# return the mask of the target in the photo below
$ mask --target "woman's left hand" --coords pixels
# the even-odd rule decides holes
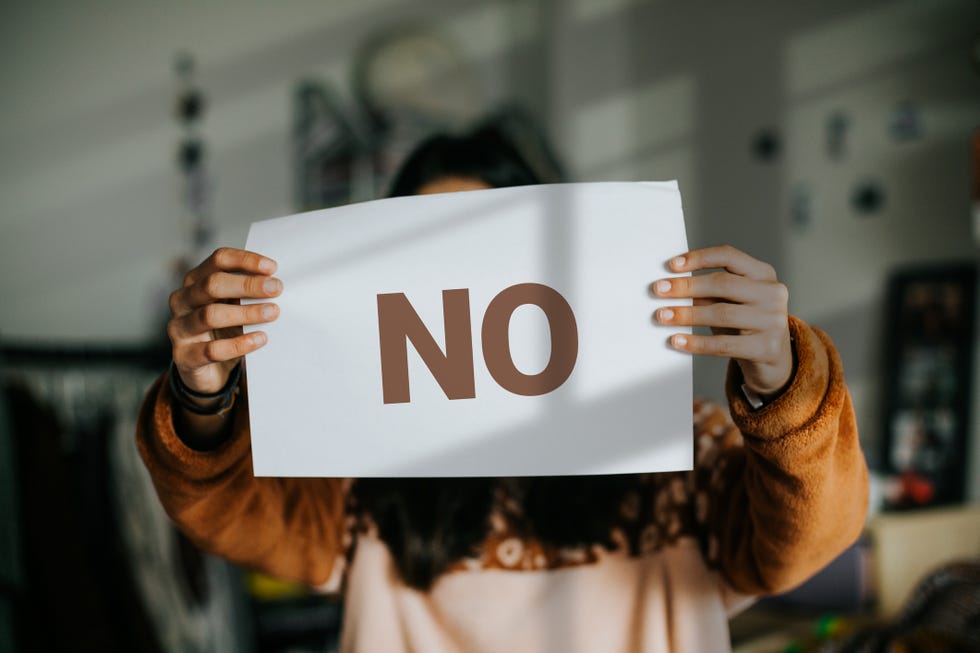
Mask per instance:
[[[717,271],[695,276],[664,279],[651,283],[651,291],[657,296],[665,298],[692,298],[694,306],[674,306],[658,309],[655,314],[656,321],[669,326],[711,326],[712,336],[674,334],[669,341],[675,348],[692,353],[733,358],[740,367],[747,387],[760,396],[770,398],[778,394],[790,381],[793,371],[793,356],[788,321],[788,288],[778,281],[774,267],[728,245],[694,250],[671,259],[668,266],[676,272],[693,272],[710,269]]]

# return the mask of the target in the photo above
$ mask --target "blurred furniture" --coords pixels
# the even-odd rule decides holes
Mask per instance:
[[[157,500],[149,475],[137,454],[134,435],[137,409],[148,388],[169,360],[169,348],[73,344],[4,343],[0,343],[0,401],[8,419],[0,427],[0,451],[6,463],[0,465],[0,488],[4,493],[3,510],[15,518],[5,518],[0,533],[5,539],[0,554],[13,559],[14,580],[5,564],[0,607],[0,651],[84,651],[140,653],[211,653],[251,651],[251,623],[237,567],[201,553],[176,531]]]
[[[806,583],[785,594],[763,600],[731,620],[730,627],[734,653],[797,651],[884,651],[894,641],[903,643],[908,651],[943,651],[976,650],[980,648],[957,649],[963,625],[980,623],[980,504],[881,514],[869,521],[864,537]]]
[[[966,506],[918,511],[911,513],[891,513],[879,515],[868,526],[874,542],[874,561],[878,602],[878,614],[889,618],[897,613],[915,585],[927,574],[945,562],[980,557],[980,503]]]

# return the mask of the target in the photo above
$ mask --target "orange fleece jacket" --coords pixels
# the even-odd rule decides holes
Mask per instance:
[[[419,593],[400,584],[388,555],[372,533],[357,534],[347,510],[350,482],[343,479],[255,478],[252,473],[246,402],[236,407],[232,437],[213,452],[188,448],[174,430],[172,400],[164,377],[152,388],[143,407],[137,431],[138,446],[167,512],[183,531],[202,548],[269,574],[333,590],[347,588],[343,650],[540,650],[542,638],[557,627],[573,631],[571,650],[719,650],[727,648],[726,619],[740,597],[784,591],[806,580],[857,538],[864,521],[868,498],[867,471],[839,358],[827,335],[790,316],[797,365],[790,386],[772,402],[754,411],[743,396],[738,365],[730,364],[726,388],[731,416],[711,404],[696,401],[694,423],[697,459],[694,471],[650,475],[644,509],[623,512],[636,523],[623,527],[621,551],[552,551],[535,542],[515,539],[504,516],[496,514],[482,553],[443,576],[430,593]],[[563,594],[589,597],[581,617],[569,617],[567,604],[556,626],[551,586],[563,586]],[[500,592],[491,608],[476,597]],[[552,615],[529,626],[526,614]],[[475,610],[482,616],[474,621],[465,616]],[[505,610],[504,601],[520,607]]]

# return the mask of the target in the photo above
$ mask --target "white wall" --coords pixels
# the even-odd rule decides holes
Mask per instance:
[[[980,6],[972,0],[831,0],[808,3],[761,0],[741,3],[619,0],[427,0],[352,0],[345,2],[21,3],[0,8],[0,303],[0,336],[12,340],[136,342],[158,334],[171,260],[186,249],[189,228],[179,200],[180,182],[173,159],[180,132],[172,114],[175,89],[172,58],[180,48],[195,53],[210,102],[204,133],[210,146],[219,242],[241,245],[250,221],[291,212],[290,147],[291,91],[302,76],[324,76],[346,91],[352,51],[368,36],[404,21],[435,24],[454,36],[474,63],[488,104],[513,95],[538,112],[577,179],[680,179],[692,246],[729,242],[775,264],[791,290],[791,310],[828,330],[840,346],[869,451],[876,449],[882,284],[888,271],[902,262],[975,257],[969,226],[968,134],[980,123],[980,81],[968,66],[969,43],[980,21]],[[900,145],[889,140],[885,126],[892,106],[907,98],[922,106],[927,131],[921,141]],[[827,113],[839,107],[851,113],[855,128],[850,157],[840,163],[829,162],[822,147]],[[857,218],[847,202],[856,179],[874,174],[889,191],[888,206],[873,218]],[[748,150],[754,133],[767,126],[782,132],[782,157],[768,165],[754,160]],[[790,223],[792,192],[802,182],[814,192],[814,218],[808,230],[795,230]],[[724,361],[698,361],[695,384],[699,393],[721,397]]]
[[[806,183],[814,196],[812,223],[805,229],[789,230],[784,241],[790,282],[801,315],[832,333],[844,358],[862,432],[869,442],[880,437],[879,385],[883,339],[890,326],[884,323],[883,289],[892,270],[901,265],[973,259],[978,251],[972,236],[970,186],[970,133],[980,125],[980,76],[970,68],[965,46],[980,24],[980,5],[946,1],[925,3],[908,1],[866,10],[800,35],[789,43],[786,74],[790,83],[785,125],[795,138],[786,160],[783,202],[788,205],[793,187]],[[830,112],[844,108],[851,116],[853,136],[846,159],[833,163],[825,153],[823,127]],[[905,101],[915,101],[922,114],[924,137],[913,142],[898,142],[889,136],[888,121],[895,107]],[[886,204],[878,215],[863,217],[850,206],[852,188],[863,178],[878,179],[887,192]],[[814,70],[813,61],[828,62],[823,68]]]
[[[242,246],[250,222],[292,212],[290,131],[293,87],[303,76],[331,79],[342,93],[348,91],[351,54],[370,35],[406,20],[432,22],[464,44],[476,63],[497,57],[510,38],[503,4],[452,0],[425,3],[424,10],[405,0],[362,0],[346,2],[243,3],[20,3],[0,9],[0,87],[4,96],[0,106],[0,299],[0,334],[8,340],[135,342],[160,333],[154,310],[164,310],[171,261],[187,249],[190,225],[180,201],[182,185],[174,159],[181,132],[172,113],[177,87],[172,65],[176,52],[185,49],[195,54],[209,104],[203,132],[210,150],[208,167],[214,179],[213,210],[219,229],[217,243]],[[489,102],[501,95],[497,63],[482,77]]]

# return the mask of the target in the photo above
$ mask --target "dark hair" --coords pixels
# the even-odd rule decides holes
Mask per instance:
[[[544,544],[562,547],[596,544],[612,547],[611,532],[619,516],[619,507],[628,491],[639,487],[639,475],[614,475],[585,477],[459,478],[429,478],[357,479],[354,485],[354,495],[359,511],[375,523],[380,537],[389,549],[402,580],[409,586],[423,590],[429,589],[437,577],[464,558],[476,555],[491,528],[490,519],[497,483],[507,484],[508,496],[520,505],[520,523],[514,524],[518,535],[537,538]]]
[[[506,483],[511,497],[521,505],[522,523],[516,525],[521,535],[538,538],[544,543],[562,547],[597,543],[607,545],[619,503],[627,490],[639,484],[637,475],[593,477],[546,477],[507,479],[485,478],[430,478],[358,479],[354,485],[354,495],[359,511],[373,521],[390,552],[404,583],[424,591],[457,561],[476,554],[488,534],[497,484]],[[449,177],[476,178],[495,188],[539,183],[540,178],[503,134],[494,127],[484,127],[463,136],[437,134],[423,141],[405,160],[392,185],[390,196],[412,195],[429,182]]]
[[[427,183],[447,177],[461,177],[479,179],[494,188],[536,184],[542,181],[512,144],[495,127],[487,126],[460,136],[436,134],[423,141],[407,157],[394,179],[389,193],[392,197],[414,195]]]

